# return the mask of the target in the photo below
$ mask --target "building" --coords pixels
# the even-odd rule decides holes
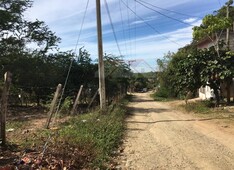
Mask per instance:
[[[198,49],[202,49],[209,48],[215,45],[217,45],[218,40],[222,40],[225,42],[226,38],[226,31],[223,31],[219,36],[218,34],[218,39],[216,37],[212,37],[212,39],[211,39],[207,37],[203,39],[197,43],[197,47]],[[208,99],[215,98],[215,96],[213,90],[208,86],[204,86],[206,87],[201,87],[198,92],[199,94],[199,98],[204,99],[202,100]],[[230,30],[230,36],[229,47],[231,51],[234,51],[234,30]],[[219,94],[223,97],[227,97],[226,83],[221,83],[220,90],[221,94]],[[231,88],[230,86],[231,92],[230,90],[231,95],[230,96],[234,98],[234,78],[232,81]]]

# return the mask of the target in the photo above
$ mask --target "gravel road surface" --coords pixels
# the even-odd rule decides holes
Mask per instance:
[[[193,115],[185,114],[173,108],[170,104],[163,102],[155,102],[149,97],[149,93],[135,93],[133,100],[129,105],[131,115],[127,120],[127,132],[123,147],[123,151],[120,155],[118,162],[119,162],[117,169],[156,170],[154,169],[165,170],[183,169],[190,170],[199,169],[210,170],[234,170],[234,135],[232,127],[227,127],[225,132],[225,127],[222,129],[214,123],[214,119],[200,118],[195,118]]]

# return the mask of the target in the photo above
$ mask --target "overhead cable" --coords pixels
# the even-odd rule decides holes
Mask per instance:
[[[74,62],[74,59],[72,58],[70,63],[66,78],[64,83],[64,87],[63,87],[61,95],[56,110],[54,117],[54,118],[51,124],[55,123],[57,115],[58,115],[59,109],[62,102],[62,100],[67,84],[70,74],[73,62]],[[78,37],[74,50],[74,52],[76,52],[78,47],[80,36],[83,28],[84,22],[86,15],[89,3],[89,0],[88,0],[86,6],[85,12],[82,20],[81,26],[79,32]],[[47,146],[49,141],[51,138],[51,133],[49,133],[49,135],[43,147],[42,156],[41,160],[42,158],[43,160],[44,154],[45,152],[48,146]]]
[[[135,12],[122,0],[121,0],[124,5],[133,13],[135,14],[133,15],[135,15],[141,20],[154,31],[158,34],[160,35],[166,39],[174,43],[174,44],[178,44],[176,45],[181,46],[181,44],[177,43],[177,42],[172,40],[168,37],[164,35],[150,24],[146,21],[140,16],[135,13],[137,12]]]
[[[189,17],[193,17],[201,19],[201,17],[192,15],[186,14],[172,10],[167,9],[157,6],[145,1],[141,0],[138,0],[153,7],[158,9],[170,12],[181,15]]]
[[[122,55],[119,44],[117,38],[114,27],[110,13],[108,4],[106,0],[105,0],[105,4],[108,15],[110,22],[112,30],[115,40],[117,46],[120,56],[122,56]]]
[[[148,6],[147,6],[139,1],[137,0],[134,1],[136,2],[148,9],[149,9],[163,16],[176,21],[184,24],[187,25],[192,26],[196,26],[194,25],[193,25],[187,22],[185,22],[176,18],[169,16],[158,11]]]
[[[121,18],[122,32],[124,40],[124,42],[126,53],[127,55],[127,49],[126,36],[126,31],[124,26],[123,17],[122,9],[121,5],[121,1],[119,0],[119,6]]]

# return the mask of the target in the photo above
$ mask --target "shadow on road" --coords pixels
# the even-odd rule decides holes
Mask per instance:
[[[148,122],[134,121],[126,121],[129,123],[135,123],[150,124],[161,123],[165,123],[169,122],[167,123],[176,122],[182,122],[197,121],[207,121],[212,120],[227,119],[231,119],[229,118],[208,118],[204,119],[193,119],[179,120],[163,120]]]
[[[130,115],[133,115],[131,113],[135,112],[136,111],[138,113],[145,113],[143,114],[148,113],[153,113],[151,112],[156,113],[160,113],[170,111],[169,109],[159,108],[149,108],[135,107],[127,107],[128,110]]]
[[[138,99],[133,99],[135,100],[131,101],[132,103],[139,102],[154,102],[155,104],[155,101],[153,100],[148,99],[144,99],[136,98]]]

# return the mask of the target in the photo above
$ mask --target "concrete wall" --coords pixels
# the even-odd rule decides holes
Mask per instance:
[[[213,39],[213,41],[210,39],[208,38],[206,38],[202,40],[197,44],[197,48],[200,49],[209,48],[213,46],[217,43],[217,39]],[[234,33],[231,29],[230,33],[229,44],[230,49],[233,51],[234,51]],[[226,32],[224,32],[220,35],[219,39],[224,41],[225,43],[226,41]]]
[[[211,87],[206,86],[205,88],[201,87],[199,90],[199,98],[204,99],[202,100],[209,99],[215,96],[213,92],[210,88]],[[208,38],[206,38],[198,43],[197,46],[198,49],[210,48],[210,47],[215,45],[217,40],[215,40],[213,41]],[[232,52],[233,50],[234,52],[234,31],[232,30],[230,30],[230,37],[229,46]],[[225,84],[221,84],[221,88],[222,94],[220,94],[224,97],[228,96],[227,95],[226,89],[226,85]],[[224,32],[220,35],[220,39],[224,41],[225,43],[226,37],[226,31],[222,31]],[[233,81],[231,88],[231,97],[234,97],[234,78]]]
[[[204,100],[212,98],[215,98],[215,96],[212,89],[211,90],[209,86],[204,86],[206,87],[201,87],[199,90],[199,99],[200,97],[203,101]]]

